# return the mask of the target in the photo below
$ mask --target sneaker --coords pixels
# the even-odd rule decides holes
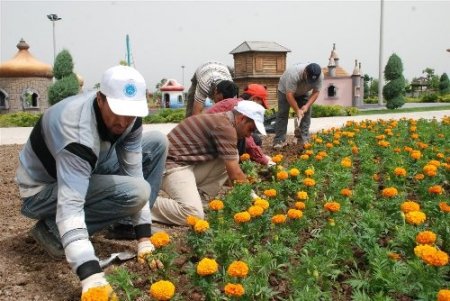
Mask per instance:
[[[30,233],[35,240],[53,259],[63,259],[65,255],[63,247],[59,239],[52,233],[47,225],[44,220],[39,220],[36,224],[31,230]]]
[[[285,141],[281,142],[279,142],[273,145],[273,148],[276,149],[281,149],[285,147],[286,145],[287,147],[287,142]]]

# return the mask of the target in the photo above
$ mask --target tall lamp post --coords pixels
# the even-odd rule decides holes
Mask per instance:
[[[52,23],[53,27],[53,50],[54,58],[53,63],[55,62],[56,54],[56,49],[55,32],[55,22],[61,20],[61,18],[56,14],[48,14],[47,17]]]

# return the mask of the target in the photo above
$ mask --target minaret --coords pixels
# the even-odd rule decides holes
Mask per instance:
[[[353,72],[351,76],[352,80],[352,85],[353,89],[352,94],[352,106],[357,107],[359,107],[362,103],[362,94],[361,83],[360,68],[358,64],[358,62],[355,58],[355,66]]]
[[[337,60],[336,62],[337,55],[335,51],[335,43],[333,43],[333,49],[331,52],[329,59],[328,68],[328,72],[330,77],[335,77],[336,75]]]

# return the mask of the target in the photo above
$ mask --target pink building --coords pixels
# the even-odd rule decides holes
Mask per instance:
[[[333,44],[333,48],[330,55],[328,66],[322,69],[324,74],[324,78],[321,91],[318,98],[315,103],[319,105],[338,105],[346,107],[360,107],[363,105],[364,87],[364,78],[361,72],[361,63],[358,63],[355,59],[355,65],[352,74],[349,74],[344,68],[339,65],[339,58],[336,52],[335,44]]]

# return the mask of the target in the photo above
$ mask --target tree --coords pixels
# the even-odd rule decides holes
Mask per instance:
[[[378,79],[373,79],[370,84],[369,88],[370,94],[370,96],[378,96],[378,87],[379,83]]]
[[[389,58],[384,71],[384,77],[387,82],[382,91],[384,99],[386,100],[386,107],[389,109],[393,109],[401,107],[405,103],[404,99],[405,83],[405,79],[403,76],[403,65],[401,60],[399,56],[393,53]]]
[[[366,98],[370,97],[369,84],[369,83],[372,79],[368,74],[364,74],[364,99],[368,99]]]
[[[68,97],[74,95],[78,94],[80,87],[77,76],[73,71],[74,64],[73,63],[72,57],[68,51],[64,49],[56,57],[53,69],[56,81],[48,88],[48,100],[51,105],[55,104],[63,99]]]
[[[440,78],[439,85],[439,90],[441,95],[444,95],[450,93],[450,81],[448,75],[445,73],[443,73]]]
[[[434,69],[430,68],[427,67],[426,69],[421,72],[426,74],[427,82],[429,89],[433,90],[437,90],[439,87],[439,76],[435,75],[434,73]]]

